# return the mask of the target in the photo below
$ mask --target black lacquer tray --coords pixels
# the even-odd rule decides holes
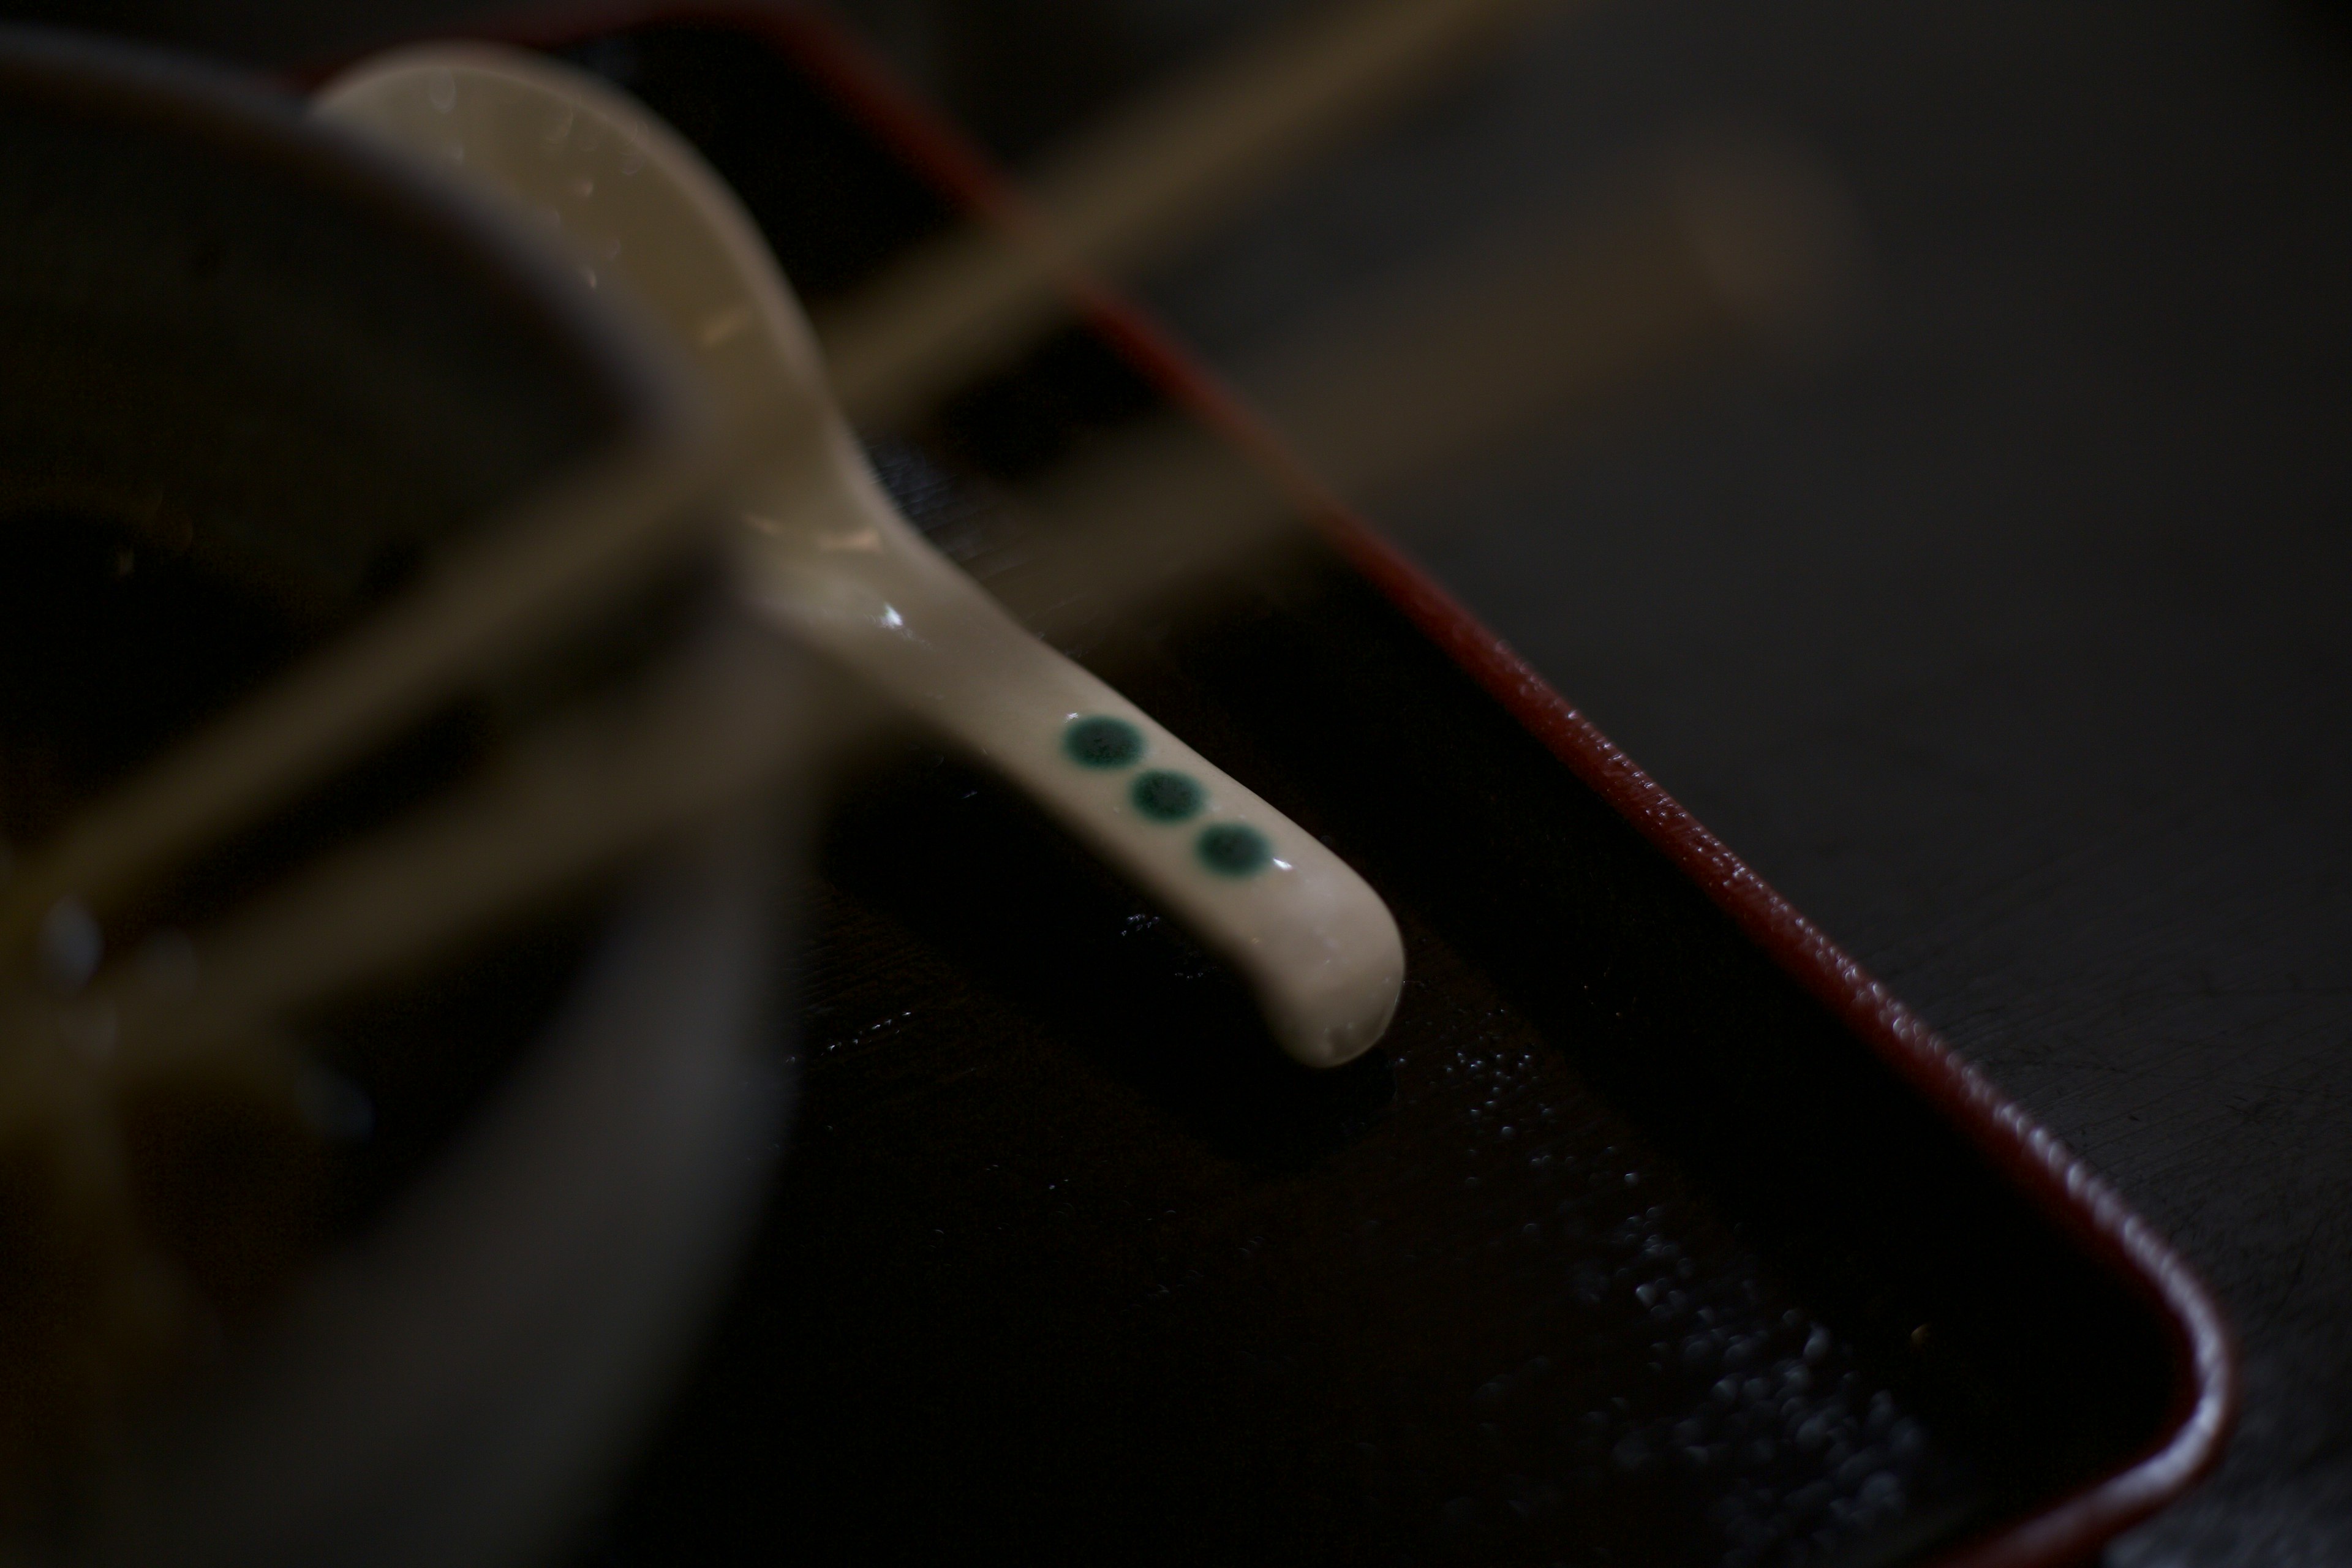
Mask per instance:
[[[1979,1080],[1426,579],[1331,507],[1140,319],[1079,279],[1082,321],[876,456],[916,520],[981,574],[1054,548],[998,499],[1104,433],[1172,411],[1201,421],[1301,497],[1296,540],[1230,570],[1206,609],[1099,622],[1069,649],[1362,869],[1405,931],[1412,973],[1395,1029],[1370,1058],[1319,1077],[1280,1061],[1230,981],[1026,808],[961,760],[910,746],[874,760],[828,826],[801,979],[803,1110],[757,1251],[691,1382],[583,1552],[593,1563],[962,1561],[1727,1563],[2073,1561],[2179,1493],[2216,1455],[2232,1402],[2227,1339],[2202,1289],[2093,1175]],[[977,159],[818,21],[702,14],[534,29],[530,40],[605,73],[677,123],[737,186],[818,314],[918,240],[1013,201]]]

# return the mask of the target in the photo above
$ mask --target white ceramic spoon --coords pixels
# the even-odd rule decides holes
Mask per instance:
[[[1401,937],[1384,903],[1346,863],[1101,682],[1034,637],[905,521],[877,483],[830,396],[814,339],[771,254],[730,191],[684,140],[640,105],[592,76],[520,52],[460,44],[403,49],[358,66],[320,93],[316,112],[412,150],[493,191],[568,241],[590,288],[618,284],[656,316],[709,374],[729,414],[747,423],[762,455],[740,492],[743,583],[751,600],[779,622],[988,761],[1244,974],[1283,1047],[1309,1066],[1338,1065],[1367,1049],[1389,1025],[1404,973]]]

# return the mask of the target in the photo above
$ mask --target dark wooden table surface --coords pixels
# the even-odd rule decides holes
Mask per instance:
[[[2314,0],[1941,0],[1896,8],[1853,0],[1651,0],[1566,16],[1146,286],[1150,302],[1242,385],[1334,295],[1407,271],[1454,230],[1576,204],[1608,160],[1701,128],[1745,125],[1810,146],[1845,182],[1874,253],[1875,302],[1838,350],[1799,363],[1750,360],[1605,411],[1567,412],[1375,503],[1378,517],[1730,844],[2054,1130],[2107,1171],[2217,1287],[2243,1340],[2246,1414],[2221,1473],[2191,1499],[2113,1550],[2116,1566],[2352,1561],[2352,15]],[[1095,0],[861,0],[847,12],[1000,151],[1017,160],[1099,98],[1229,36],[1262,6]],[[253,0],[205,6],[142,0],[9,0],[0,11],[166,36],[252,60],[288,59],[480,8],[448,0]]]

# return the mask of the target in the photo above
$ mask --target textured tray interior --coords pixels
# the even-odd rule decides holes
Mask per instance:
[[[1072,651],[1362,868],[1398,913],[1412,967],[1398,1024],[1379,1052],[1338,1074],[1308,1075],[1279,1061],[1228,979],[1027,809],[963,763],[915,747],[876,760],[829,828],[801,989],[804,1100],[790,1160],[752,1265],[698,1374],[588,1549],[594,1562],[937,1560],[982,1550],[1055,1560],[1759,1563],[1902,1561],[2030,1511],[2133,1456],[2162,1430],[2177,1368],[2162,1319],[2090,1261],[1670,864],[1338,560],[1304,542],[1230,572],[1206,608],[1097,624]],[[781,56],[741,35],[703,26],[646,28],[574,49],[680,125],[738,186],[815,308],[950,216],[940,198]],[[1159,410],[1158,394],[1076,328],[877,456],[911,513],[983,577],[1053,548],[996,499],[1102,429]]]

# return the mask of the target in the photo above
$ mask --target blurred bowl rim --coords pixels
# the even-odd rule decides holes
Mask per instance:
[[[782,829],[770,810],[749,807],[660,859],[625,895],[582,975],[508,1079],[374,1226],[328,1258],[216,1383],[168,1416],[104,1483],[91,1528],[59,1550],[66,1560],[147,1563],[493,1563],[544,1549],[581,1518],[593,1480],[622,1458],[726,1277],[781,1144],[790,1097],[789,1058],[775,1046]],[[557,257],[480,201],[350,132],[307,117],[300,99],[197,60],[48,27],[0,22],[0,95],[61,116],[105,119],[182,139],[355,205],[415,232],[592,364],[608,395],[615,439],[683,435],[705,416],[702,399],[648,329],[576,287]]]

